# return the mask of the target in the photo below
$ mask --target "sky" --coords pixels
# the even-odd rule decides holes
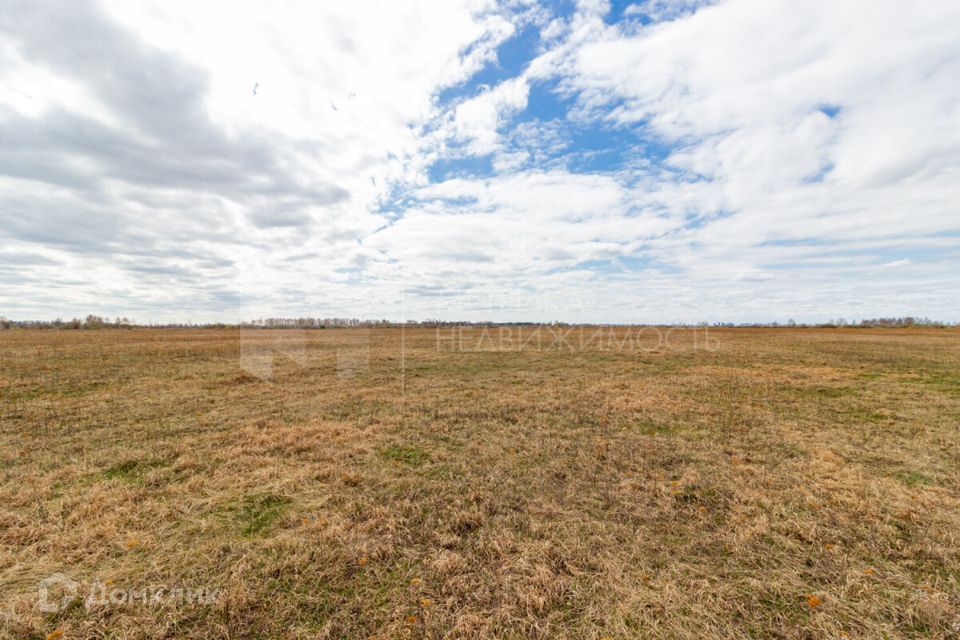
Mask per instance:
[[[473,0],[315,2],[140,0],[70,1],[0,0],[0,315],[15,319],[68,318],[92,313],[146,322],[233,321],[263,317],[320,317],[624,323],[815,321],[909,315],[957,322],[960,311],[960,1],[932,0],[907,5],[889,0],[678,0],[549,2]]]

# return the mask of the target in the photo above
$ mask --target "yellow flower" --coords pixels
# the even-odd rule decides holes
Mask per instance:
[[[822,601],[818,596],[809,593],[806,597],[807,604],[812,608],[814,608],[820,605]]]
[[[426,608],[430,607],[433,603],[431,599],[427,598],[421,598],[420,603],[421,607]]]
[[[865,573],[868,575],[872,575],[876,572],[875,571],[872,567],[869,567],[865,569]]]
[[[367,556],[362,556],[364,557],[359,558],[358,563],[360,566],[364,566],[368,563],[368,559]]]
[[[418,577],[414,577],[410,582],[411,587],[419,587],[422,583],[422,579]]]
[[[50,633],[46,636],[47,640],[56,640],[64,635],[64,631],[61,629],[56,629]]]
[[[140,545],[141,544],[139,540],[135,538],[132,538],[128,540],[127,539],[126,546],[128,549],[132,549]]]

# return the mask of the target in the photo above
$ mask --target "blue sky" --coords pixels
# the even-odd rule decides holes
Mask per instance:
[[[896,3],[763,0],[604,2],[449,1],[294,3],[282,14],[254,2],[119,1],[15,4],[0,20],[0,314],[15,318],[56,318],[97,313],[149,321],[225,320],[284,315],[611,322],[780,321],[910,315],[960,321],[960,168],[960,6],[935,0],[907,13]]]

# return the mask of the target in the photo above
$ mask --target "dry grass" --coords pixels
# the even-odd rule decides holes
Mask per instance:
[[[277,357],[269,382],[242,369],[239,331],[0,332],[0,530],[1,636],[157,638],[269,637],[314,638],[927,638],[960,636],[960,333],[954,330],[715,330],[720,348],[709,352],[680,340],[669,348],[499,351],[437,351],[436,330],[310,331],[301,352],[294,332],[244,334],[245,345],[293,339],[291,358]],[[215,604],[75,605],[53,614],[38,611],[37,584],[58,571],[86,586],[96,581],[124,589],[156,585],[221,588]]]

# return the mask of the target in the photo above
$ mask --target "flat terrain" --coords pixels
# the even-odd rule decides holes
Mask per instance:
[[[385,328],[269,331],[212,330],[0,331],[0,637],[233,638],[953,638],[960,634],[960,331],[949,329],[727,329],[708,332],[624,329],[589,340],[595,329],[576,330],[559,338],[544,327],[538,343],[527,333]],[[56,572],[45,600],[55,611],[41,612],[38,586]]]

